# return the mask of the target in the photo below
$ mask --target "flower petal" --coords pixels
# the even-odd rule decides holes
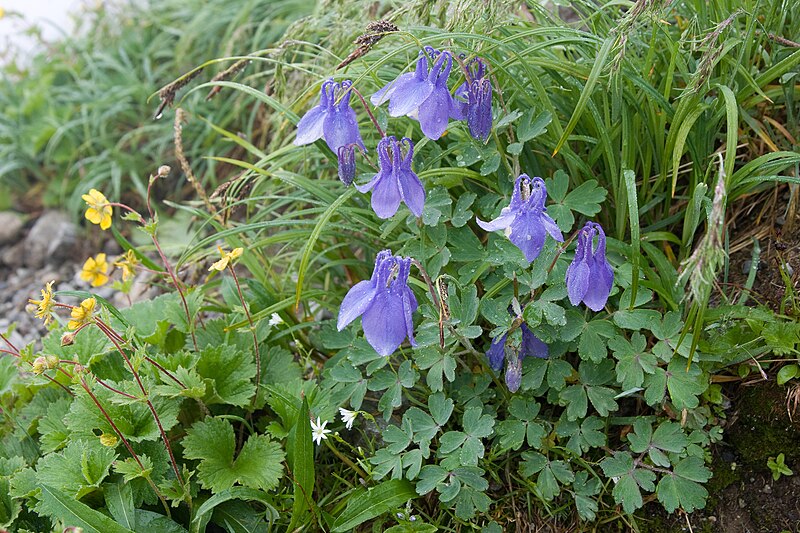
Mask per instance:
[[[407,330],[402,301],[385,288],[379,288],[371,305],[367,308],[362,317],[362,326],[367,340],[377,353],[384,356],[389,356],[396,350],[406,337]]]
[[[434,85],[426,79],[421,80],[412,74],[411,77],[403,79],[406,75],[401,76],[397,81],[397,85],[391,95],[391,100],[388,107],[389,115],[393,117],[397,117],[406,115],[418,109],[426,100],[434,89]]]
[[[361,316],[371,303],[377,290],[375,282],[371,280],[364,280],[353,286],[348,292],[341,304],[337,321],[337,329],[340,331],[359,316]]]
[[[491,232],[507,228],[514,220],[516,213],[509,207],[504,207],[501,211],[499,216],[492,221],[486,222],[476,217],[476,221],[479,226],[486,231]]]
[[[531,262],[534,261],[541,251],[545,241],[546,234],[541,217],[541,213],[534,211],[524,211],[518,214],[510,226],[511,230],[509,237],[510,241],[516,245],[523,253],[527,261]]]
[[[522,342],[519,353],[521,358],[522,357],[530,356],[538,358],[549,358],[549,346],[536,337],[525,324],[521,324]]]
[[[396,213],[401,201],[401,195],[399,190],[397,177],[390,173],[382,173],[381,178],[375,184],[372,193],[371,204],[376,215],[380,218],[384,219],[392,217]]]
[[[402,171],[398,173],[398,179],[401,197],[408,207],[411,212],[417,217],[422,216],[426,195],[423,185],[417,175],[411,171]]]
[[[452,98],[446,87],[436,87],[420,105],[418,117],[423,133],[429,138],[433,140],[439,139],[447,128],[449,119],[452,112],[453,105]]]
[[[573,306],[577,306],[583,301],[589,287],[589,276],[590,272],[587,262],[576,255],[576,257],[567,269],[566,277],[566,281],[569,299]]]
[[[354,184],[354,186],[358,191],[362,193],[366,193],[372,189],[376,185],[378,181],[382,179],[382,172],[378,172],[368,183],[362,185]]]
[[[493,340],[486,354],[491,368],[495,371],[499,371],[502,369],[505,358],[505,344],[507,335],[503,335]]]
[[[292,143],[299,146],[312,143],[323,137],[323,125],[328,114],[326,109],[322,106],[318,105],[307,112],[298,123],[296,138]]]
[[[332,112],[328,113],[323,122],[323,135],[329,147],[337,154],[340,147],[355,144],[365,150],[358,127],[355,111],[349,106],[342,109],[337,108]]]
[[[558,242],[563,242],[564,240],[563,236],[560,229],[553,219],[546,213],[542,212],[540,216],[543,225],[546,231]]]

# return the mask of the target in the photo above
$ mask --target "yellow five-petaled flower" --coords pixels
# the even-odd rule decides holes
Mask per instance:
[[[36,305],[37,309],[35,313],[36,317],[44,320],[44,324],[47,325],[52,319],[52,315],[54,304],[52,286],[54,282],[51,281],[46,284],[44,289],[41,290],[42,300],[37,300],[29,299],[29,303]]]
[[[102,193],[95,189],[91,189],[88,194],[82,195],[82,199],[87,203],[88,207],[85,213],[85,218],[92,223],[100,226],[102,230],[106,230],[111,226],[113,210],[107,199]]]
[[[94,310],[96,306],[96,301],[93,296],[82,301],[80,305],[73,308],[71,312],[71,319],[68,324],[68,328],[73,330],[89,323],[92,319]]]
[[[114,262],[114,266],[122,269],[122,280],[124,282],[131,278],[135,275],[136,268],[140,262],[131,248],[126,253],[121,256]]]
[[[80,278],[91,283],[92,287],[98,287],[106,284],[109,280],[108,272],[109,270],[109,266],[106,260],[106,253],[99,253],[93,258],[88,258],[82,268]]]
[[[221,272],[225,270],[235,259],[241,256],[243,252],[243,248],[236,248],[229,252],[224,252],[219,246],[218,249],[222,258],[213,264],[208,270],[216,270]]]

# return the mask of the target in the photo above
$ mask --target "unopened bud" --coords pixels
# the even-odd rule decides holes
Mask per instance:
[[[47,366],[47,361],[45,357],[41,356],[35,359],[32,365],[33,374],[40,375],[43,373]]]
[[[71,332],[67,331],[69,332],[64,332],[61,337],[61,346],[69,346],[73,344],[75,339],[75,332]]]
[[[168,165],[163,165],[158,168],[157,173],[158,177],[165,178],[170,173],[171,169]]]
[[[510,392],[514,393],[520,388],[522,373],[522,361],[520,357],[515,357],[508,361],[505,376],[506,384]]]
[[[110,447],[115,447],[118,442],[118,438],[116,435],[109,433],[103,433],[99,438],[100,442],[103,446]]]
[[[57,356],[53,355],[50,355],[46,356],[46,365],[47,369],[54,369],[58,367],[59,363],[59,359]]]

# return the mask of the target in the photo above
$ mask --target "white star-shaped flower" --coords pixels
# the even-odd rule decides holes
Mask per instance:
[[[321,422],[320,417],[317,417],[316,422],[312,419],[310,422],[312,430],[312,441],[313,439],[318,446],[323,439],[327,439],[327,434],[331,433],[331,430],[325,428],[328,422],[328,421]]]
[[[275,326],[283,323],[283,320],[278,313],[272,313],[268,322],[269,326]]]
[[[349,430],[352,428],[354,421],[358,415],[358,411],[351,411],[341,407],[340,406],[339,410],[342,420],[346,424],[346,428]]]

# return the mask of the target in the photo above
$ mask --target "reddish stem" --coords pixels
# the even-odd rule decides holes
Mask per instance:
[[[256,364],[256,388],[254,396],[251,403],[251,407],[254,405],[258,397],[260,386],[261,364],[259,348],[257,336],[253,321],[244,298],[239,281],[232,264],[229,261],[228,268],[231,273],[237,288],[238,294],[251,330],[253,339]]]
[[[144,359],[154,366],[160,371],[179,385],[183,389],[188,388],[180,380],[169,371],[149,356],[145,355]],[[100,319],[96,318],[97,321],[102,323],[106,330],[106,334],[114,336],[120,344],[126,344],[129,342],[120,335],[107,324]]]
[[[184,484],[183,479],[181,475],[170,444],[159,417],[151,401],[150,400],[138,373],[125,352],[121,346],[110,332],[106,325],[102,321],[96,320],[95,322],[104,334],[110,339],[124,359],[132,373],[157,424],[160,433],[170,457],[171,464],[178,480],[183,487]]]
[[[19,352],[19,351],[13,343],[11,343],[9,339],[2,333],[0,333],[0,338],[12,349],[18,356]]]
[[[382,129],[378,123],[374,115],[370,109],[364,98],[358,90],[353,86],[349,87],[358,97],[361,101],[368,115],[382,138],[386,136],[385,132]]]
[[[84,389],[109,423],[112,428],[122,441],[137,464],[144,473],[145,467],[129,442],[119,429],[97,398],[91,391],[83,377],[81,377],[81,384]],[[170,516],[170,512],[168,504],[152,480],[148,476],[144,476],[162,503],[168,516]]]

